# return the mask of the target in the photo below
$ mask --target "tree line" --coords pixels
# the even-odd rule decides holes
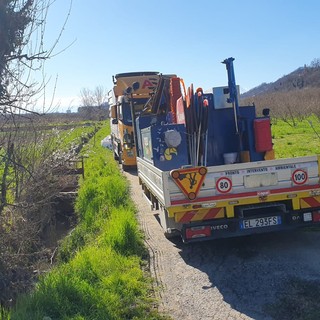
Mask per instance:
[[[300,90],[293,91],[275,92],[263,94],[241,100],[241,105],[250,105],[254,104],[256,106],[258,115],[262,115],[262,110],[265,108],[270,108],[270,115],[273,117],[278,118],[294,125],[297,120],[302,120],[312,114],[316,115],[320,122],[320,89],[315,87],[316,88],[307,88]]]

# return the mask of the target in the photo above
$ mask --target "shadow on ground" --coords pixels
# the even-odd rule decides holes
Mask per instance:
[[[211,283],[211,287],[203,286],[202,290],[207,290],[212,287],[216,287],[223,296],[225,301],[234,309],[254,319],[279,319],[283,320],[290,319],[313,320],[320,319],[320,313],[318,307],[320,303],[320,258],[318,244],[320,240],[320,232],[308,232],[299,230],[283,233],[272,233],[238,238],[196,243],[191,245],[186,245],[176,242],[175,245],[181,247],[181,255],[187,264],[192,266],[207,274]]]

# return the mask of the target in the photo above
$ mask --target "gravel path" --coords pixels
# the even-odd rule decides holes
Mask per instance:
[[[157,212],[151,211],[148,203],[143,195],[136,173],[125,173],[131,184],[132,197],[138,209],[138,219],[145,234],[146,243],[150,253],[150,269],[155,282],[155,290],[160,302],[159,311],[169,315],[176,320],[205,320],[218,319],[225,320],[254,319],[265,320],[282,318],[274,315],[274,310],[270,311],[270,306],[281,298],[290,296],[288,289],[288,283],[298,278],[304,281],[318,282],[320,278],[320,259],[319,254],[320,232],[312,232],[298,231],[283,233],[277,233],[223,240],[209,241],[186,245],[179,240],[171,241],[166,239],[157,219]]]

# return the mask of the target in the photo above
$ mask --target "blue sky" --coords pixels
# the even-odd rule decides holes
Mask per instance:
[[[162,73],[173,73],[184,79],[187,86],[193,83],[195,87],[206,89],[227,84],[227,76],[225,68],[221,61],[229,57],[234,57],[236,80],[242,91],[250,89],[264,82],[271,82],[305,64],[309,64],[315,58],[320,58],[320,43],[319,39],[320,23],[320,1],[314,0],[297,1],[289,0],[231,0],[227,1],[205,0],[89,0],[73,0],[70,17],[55,52],[62,50],[72,43],[71,47],[47,62],[45,72],[47,77],[58,78],[54,102],[59,103],[61,112],[69,107],[75,112],[79,104],[80,89],[84,88],[93,89],[97,86],[102,86],[108,89],[112,89],[112,75],[123,72],[138,71],[158,71]],[[50,8],[46,30],[46,41],[48,46],[57,38],[68,12],[70,0],[56,0]],[[52,79],[47,88],[47,95],[53,91],[54,83]]]

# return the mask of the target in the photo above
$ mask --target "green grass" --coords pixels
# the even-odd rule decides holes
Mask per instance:
[[[102,233],[98,240],[100,245],[105,246],[109,246],[113,248],[117,252],[125,256],[129,256],[138,253],[143,256],[145,252],[141,244],[141,235],[138,230],[138,226],[137,221],[134,216],[130,213],[132,209],[124,207],[119,209],[113,209],[117,212],[112,213],[108,222],[108,224],[104,225]]]
[[[273,123],[272,128],[273,140],[276,158],[286,158],[319,154],[320,154],[320,123],[317,117],[312,116],[300,121],[297,120],[295,127],[287,123],[282,120],[274,119],[272,121]]]
[[[100,142],[108,133],[107,125],[97,133],[95,142],[88,145],[84,151],[87,156],[85,163],[85,179],[82,180],[76,204],[76,208],[80,222],[70,236],[66,238],[61,247],[58,255],[60,263],[48,274],[40,278],[33,292],[18,299],[16,306],[11,312],[10,320],[43,320],[45,316],[54,319],[137,319],[166,319],[155,311],[153,307],[155,302],[151,297],[151,280],[148,274],[144,272],[146,250],[143,244],[142,234],[139,230],[135,215],[135,208],[130,200],[128,184],[119,171],[111,152],[101,147]],[[9,319],[6,314],[0,320]]]
[[[12,319],[41,319],[45,316],[55,319],[72,319],[76,318],[91,319],[132,319],[135,317],[146,316],[142,302],[142,297],[147,295],[147,288],[143,273],[140,267],[139,257],[133,255],[128,257],[117,253],[110,246],[102,247],[91,245],[78,252],[74,258],[67,264],[62,265],[40,281],[35,292],[29,297],[20,302],[21,307],[12,315]]]
[[[76,126],[73,128],[66,130],[60,130],[58,125],[49,130],[43,131],[44,135],[49,137],[54,141],[50,141],[55,149],[56,150],[64,150],[68,149],[72,145],[77,145],[88,142],[90,138],[93,134],[96,129],[102,126],[102,122],[98,122],[89,124],[84,124],[81,126]]]

